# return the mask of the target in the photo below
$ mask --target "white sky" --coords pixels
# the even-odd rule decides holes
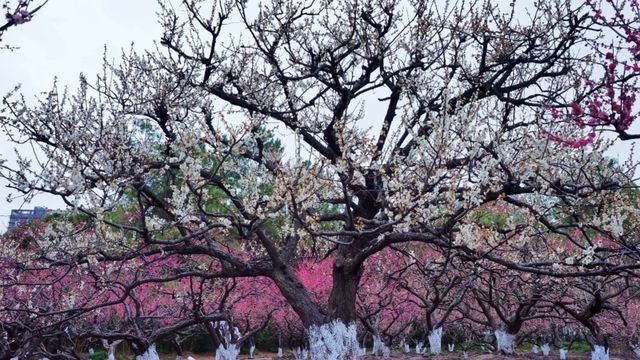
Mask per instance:
[[[109,58],[118,58],[122,49],[128,50],[132,42],[137,50],[153,48],[155,40],[160,38],[162,31],[156,20],[157,0],[50,0],[29,23],[12,28],[3,35],[3,41],[0,45],[11,45],[21,47],[14,51],[0,50],[0,96],[3,96],[18,84],[22,84],[22,93],[30,100],[35,100],[35,95],[50,90],[54,77],[58,78],[58,87],[68,86],[73,90],[76,86],[79,73],[83,72],[91,81],[101,69],[102,59],[106,44]],[[0,182],[0,234],[6,227],[10,210],[18,208],[30,209],[36,206],[45,206],[51,208],[58,208],[62,206],[61,202],[53,197],[39,196],[30,204],[25,204],[19,199],[7,204],[6,197],[11,191],[5,188],[5,182]],[[0,137],[0,153],[6,158],[12,159],[13,147],[5,138]],[[624,158],[632,142],[619,142],[612,156]]]

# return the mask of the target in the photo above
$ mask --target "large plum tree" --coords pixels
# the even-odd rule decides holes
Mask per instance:
[[[153,279],[268,276],[311,333],[314,358],[351,358],[358,352],[355,335],[356,297],[366,259],[386,248],[419,242],[452,249],[468,260],[483,259],[517,270],[546,275],[569,276],[601,275],[623,271],[635,275],[638,243],[621,224],[635,209],[619,189],[633,185],[634,163],[617,164],[603,155],[612,143],[597,136],[600,128],[576,126],[574,122],[560,121],[560,113],[593,94],[593,87],[583,86],[585,75],[600,65],[597,57],[584,56],[585,45],[598,45],[597,33],[611,25],[596,18],[590,6],[560,0],[500,6],[488,1],[330,1],[275,1],[266,2],[185,0],[177,4],[162,3],[159,16],[164,29],[158,49],[140,54],[131,50],[115,64],[107,63],[94,83],[82,78],[75,96],[54,88],[33,107],[17,96],[7,98],[2,126],[13,140],[31,144],[48,160],[38,163],[24,155],[14,164],[2,162],[2,174],[15,190],[29,194],[38,191],[54,194],[89,218],[81,226],[52,225],[45,237],[64,250],[41,255],[52,267],[90,262],[117,263],[157,256],[180,258],[181,265]],[[333,258],[331,291],[326,303],[320,305],[294,271],[301,256]],[[499,224],[482,224],[477,213],[486,205],[510,208],[509,216]],[[547,240],[572,242],[572,255],[533,250],[552,246]],[[286,139],[284,152],[268,144],[274,133]],[[141,121],[158,136],[150,141],[138,130]],[[126,197],[131,216],[114,216]],[[77,241],[90,231],[91,242],[77,248]],[[603,78],[600,88],[623,80]],[[595,234],[607,239],[594,244]]]

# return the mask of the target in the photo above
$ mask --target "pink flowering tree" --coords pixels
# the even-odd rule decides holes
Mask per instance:
[[[429,246],[417,246],[411,248],[410,252],[404,252],[409,257],[410,265],[397,278],[399,285],[400,291],[405,293],[409,302],[415,304],[421,317],[418,323],[428,336],[436,332],[442,334],[444,326],[466,296],[474,276],[468,270],[459,256],[453,251],[443,251],[437,247]]]
[[[627,326],[625,329],[625,338],[628,339],[627,345],[636,352],[640,347],[640,301],[636,298],[629,300],[626,304],[624,308],[624,315],[627,320]]]
[[[587,132],[585,136],[568,138],[545,132],[548,137],[569,146],[584,146],[594,141],[599,130],[613,131],[617,137],[623,140],[638,139],[640,135],[631,128],[638,116],[639,110],[636,100],[639,92],[638,81],[640,74],[640,9],[638,1],[585,0],[584,5],[589,12],[589,22],[597,25],[601,30],[595,34],[593,40],[585,43],[586,49],[591,53],[585,57],[586,61],[583,75],[573,92],[574,101],[568,104],[550,103],[547,108],[549,117],[556,121],[572,123]]]
[[[92,305],[83,295],[100,296],[101,292],[93,288],[87,288],[84,294],[78,291],[75,286],[81,282],[82,272],[72,267],[49,269],[37,260],[38,239],[41,239],[44,227],[41,222],[20,225],[3,236],[1,261],[2,275],[0,280],[2,309],[0,315],[2,344],[0,357],[7,359],[17,356],[31,356],[44,353],[53,347],[66,342],[75,342],[68,330],[73,318],[72,313],[77,313],[76,309]],[[72,355],[74,352],[62,351],[63,354]]]
[[[1,7],[4,14],[4,21],[0,21],[0,41],[1,43],[3,33],[12,27],[23,24],[31,20],[36,13],[49,1],[47,0],[38,2],[30,0],[4,0]]]
[[[223,280],[212,280],[186,276],[176,278],[172,281],[159,281],[169,269],[186,265],[171,258],[157,256],[131,261],[107,264],[92,259],[80,266],[46,266],[48,257],[54,257],[64,263],[66,254],[52,253],[49,241],[43,241],[44,223],[34,224],[24,224],[4,237],[2,264],[2,310],[0,314],[5,344],[2,358],[39,355],[54,359],[79,358],[84,349],[81,344],[87,341],[103,340],[110,351],[115,351],[109,345],[123,341],[127,341],[137,355],[144,355],[157,341],[170,339],[198,325],[225,320],[230,316],[224,305],[231,289],[220,284]]]
[[[549,326],[542,326],[538,328],[525,326],[527,322],[537,321],[538,325],[546,325],[541,323],[542,318],[548,321],[552,320],[550,313],[551,305],[544,303],[544,296],[551,286],[547,278],[529,274],[524,274],[499,267],[485,266],[482,272],[478,275],[470,292],[473,296],[480,310],[482,323],[495,334],[497,343],[497,350],[507,353],[514,353],[517,342],[524,339],[532,338],[534,334],[527,334],[526,330],[534,329],[540,332],[545,330]]]
[[[358,293],[357,309],[360,322],[371,336],[377,336],[390,346],[398,343],[398,339],[406,340],[415,329],[419,321],[420,309],[407,298],[407,294],[402,293],[398,279],[409,265],[411,260],[400,251],[387,249],[369,258],[367,265],[367,271],[363,274],[362,285]]]
[[[203,298],[203,303],[215,306],[218,312],[226,314],[225,318],[219,321],[204,322],[203,326],[218,346],[227,350],[233,348],[239,352],[243,345],[247,343],[256,332],[264,330],[270,323],[274,313],[282,308],[286,303],[277,297],[264,296],[274,292],[273,283],[270,279],[263,277],[254,277],[250,278],[208,280],[212,283],[217,282],[218,291]]]
[[[619,330],[629,328],[629,321],[634,322],[632,318],[627,317],[630,313],[625,309],[633,303],[635,288],[624,276],[608,276],[576,280],[567,280],[557,283],[547,294],[546,301],[556,307],[558,312],[568,321],[572,320],[580,325],[580,329],[593,348],[602,347],[608,351],[611,339],[615,338],[624,341],[624,332]]]

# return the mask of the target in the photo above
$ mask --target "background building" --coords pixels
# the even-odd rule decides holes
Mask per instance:
[[[50,210],[44,207],[36,207],[32,210],[21,210],[13,209],[11,212],[9,221],[8,228],[14,228],[19,224],[23,222],[35,219],[40,219]]]

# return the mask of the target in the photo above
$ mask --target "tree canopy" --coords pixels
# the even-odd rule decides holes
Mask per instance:
[[[33,144],[48,160],[39,167],[26,155],[15,164],[1,163],[2,173],[14,189],[26,193],[40,191],[58,195],[75,211],[86,215],[82,221],[52,221],[38,241],[39,248],[24,259],[12,260],[11,249],[3,244],[2,257],[15,266],[64,268],[96,263],[112,271],[148,258],[180,264],[136,279],[136,286],[194,278],[205,279],[264,277],[271,279],[311,334],[339,323],[348,325],[357,320],[357,294],[368,259],[391,246],[410,251],[413,243],[428,244],[471,261],[484,262],[537,276],[572,277],[627,275],[637,277],[640,266],[640,243],[634,223],[638,212],[634,193],[636,165],[633,161],[614,162],[604,154],[614,141],[600,135],[612,129],[621,139],[630,139],[637,64],[638,5],[612,2],[633,14],[624,21],[606,21],[594,2],[575,4],[564,0],[496,5],[488,1],[274,1],[265,3],[185,0],[178,7],[162,1],[159,18],[164,28],[159,49],[142,53],[126,52],[116,63],[107,63],[94,82],[82,76],[77,94],[53,89],[33,107],[17,96],[5,98],[8,117],[1,120],[5,132],[15,141]],[[322,304],[295,272],[299,262],[307,256],[332,259],[331,291]],[[140,141],[140,119],[154,141]],[[284,150],[274,144],[274,135],[285,137]],[[127,197],[127,212],[113,217]],[[602,45],[611,37],[616,45]],[[342,355],[356,355],[353,347]]]

